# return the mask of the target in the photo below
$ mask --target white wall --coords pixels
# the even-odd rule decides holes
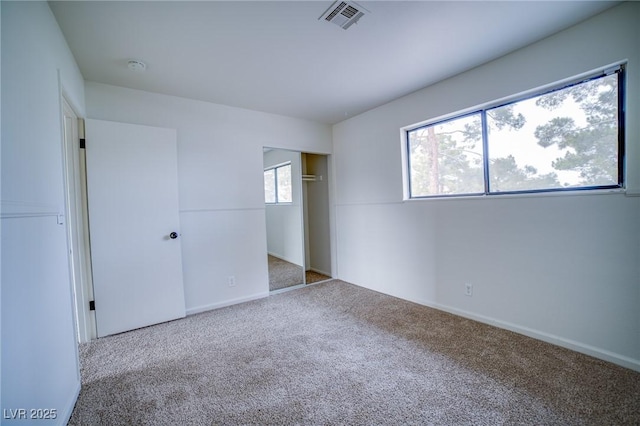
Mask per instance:
[[[56,409],[56,419],[36,421],[40,424],[66,424],[80,389],[80,383],[65,226],[57,224],[57,215],[64,212],[64,193],[61,116],[61,93],[63,89],[78,114],[84,115],[84,86],[82,77],[58,26],[47,4],[43,2],[2,2],[2,50],[1,102],[2,122],[1,172],[2,240],[1,337],[2,364],[1,369],[2,409],[37,408]],[[15,420],[15,424],[27,424],[26,420]],[[3,418],[3,424],[14,422]]]
[[[85,86],[88,117],[98,119],[173,128],[177,128],[178,142],[178,166],[185,294],[187,314],[268,295],[268,279],[263,170],[263,146],[326,153],[331,153],[331,127],[307,121],[198,101],[88,82]],[[236,286],[228,287],[228,276],[236,276]],[[92,135],[86,135],[88,142]]]
[[[301,156],[300,152],[285,150],[270,150],[264,154],[264,169],[288,162],[291,162],[292,192],[292,202],[285,204],[266,204],[266,219],[267,247],[268,253],[294,264],[304,266],[302,195]]]
[[[444,199],[403,202],[400,129],[411,124],[463,110],[627,59],[627,193],[640,194],[640,55],[639,42],[640,3],[624,4],[560,33],[497,60],[333,126],[336,193],[338,277],[369,288],[492,323],[585,352],[640,371],[640,198],[622,194],[535,196],[465,199]],[[464,296],[464,282],[474,284],[473,297]]]

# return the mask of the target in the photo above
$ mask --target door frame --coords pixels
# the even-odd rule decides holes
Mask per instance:
[[[274,146],[265,146],[262,148],[263,154],[263,170],[264,168],[264,155],[266,151],[284,151],[297,154],[300,159],[300,175],[298,179],[300,183],[300,202],[299,211],[301,223],[302,241],[301,254],[303,273],[302,282],[301,284],[270,291],[270,295],[302,287],[307,285],[306,275],[306,271],[310,270],[327,275],[332,279],[337,277],[337,262],[335,238],[334,195],[335,188],[334,187],[332,155],[326,153],[303,150],[292,148],[282,148]],[[329,270],[325,271],[321,271],[311,267],[310,256],[310,240],[309,223],[307,215],[308,208],[308,204],[306,183],[304,178],[306,167],[305,168],[306,155],[314,155],[324,157],[326,164],[326,176],[322,177],[327,180],[327,193],[328,197],[326,201],[328,210],[328,214],[326,218],[328,222],[327,236],[328,244]],[[265,234],[268,234],[267,223],[265,220]],[[267,209],[265,204],[265,215]]]
[[[88,224],[88,215],[86,181],[86,166],[85,151],[80,146],[80,140],[84,138],[84,120],[79,117],[63,92],[61,98],[61,112],[63,148],[63,164],[65,191],[65,212],[68,249],[69,268],[74,300],[74,314],[76,326],[76,331],[79,343],[87,342],[96,338],[97,334],[94,312],[90,310],[89,302],[93,299],[93,292]],[[67,132],[66,121],[68,117],[71,131]]]

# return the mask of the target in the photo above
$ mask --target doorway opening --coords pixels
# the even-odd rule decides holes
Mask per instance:
[[[331,261],[330,229],[329,191],[328,170],[328,157],[325,155],[302,153],[302,170],[303,214],[305,250],[305,283],[309,284],[324,281],[330,279],[332,274]]]

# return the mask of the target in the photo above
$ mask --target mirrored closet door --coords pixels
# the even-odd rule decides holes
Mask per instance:
[[[268,262],[269,268],[269,291],[275,291],[304,284],[304,244],[302,198],[302,169],[300,152],[278,149],[265,148],[264,153],[265,211],[266,217]]]
[[[273,292],[330,279],[331,275],[330,233],[329,229],[328,164],[327,156],[280,149],[264,148],[265,209],[267,233],[267,253],[269,269],[269,290]]]

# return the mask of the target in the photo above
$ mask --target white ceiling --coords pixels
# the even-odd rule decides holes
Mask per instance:
[[[335,123],[501,56],[577,23],[616,4],[610,1],[554,1],[548,2],[508,1],[363,1],[358,3],[371,12],[347,30],[317,18],[331,5],[330,1],[203,1],[193,2],[141,1],[93,1],[49,2],[86,80],[212,102],[328,123]],[[146,73],[134,73],[127,68],[127,60],[136,58],[147,63]]]

